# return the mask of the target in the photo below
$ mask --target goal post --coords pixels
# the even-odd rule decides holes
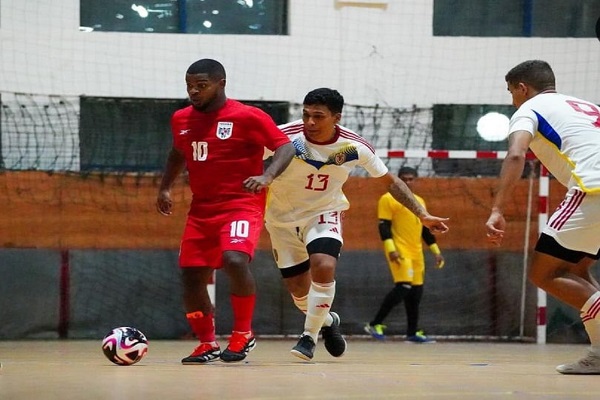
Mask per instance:
[[[539,235],[547,220],[548,212],[549,180],[548,171],[543,165],[539,164],[539,173],[535,174],[534,167],[529,168],[527,197],[523,205],[526,209],[525,224],[523,232],[522,268],[520,297],[519,302],[520,311],[519,338],[526,339],[524,327],[525,323],[527,287],[527,270],[529,261],[532,224],[532,209],[537,203],[537,226],[533,226],[534,231]],[[415,159],[468,159],[472,160],[495,159],[502,160],[506,155],[506,151],[447,150],[399,149],[376,149],[376,154],[385,159],[392,159],[396,158],[403,159],[408,163]],[[546,343],[546,309],[547,295],[545,291],[538,289],[534,292],[536,297],[536,326],[535,339],[536,343]],[[532,153],[528,153],[527,158],[531,165],[535,161],[535,157]],[[534,193],[534,179],[537,179],[538,193]],[[441,210],[435,215],[440,215]],[[452,226],[452,221],[448,224]]]

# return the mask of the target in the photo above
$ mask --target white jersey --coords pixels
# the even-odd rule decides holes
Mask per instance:
[[[530,148],[536,156],[556,179],[568,188],[577,186],[584,192],[600,192],[600,107],[590,102],[562,94],[552,92],[550,93],[541,93],[528,100],[515,112],[510,121],[509,133],[521,130],[530,132],[533,137]]]
[[[301,226],[309,220],[329,211],[341,211],[349,209],[349,203],[341,188],[356,165],[363,168],[373,177],[381,177],[387,173],[388,169],[381,159],[376,155],[371,145],[356,133],[340,125],[336,125],[336,134],[330,142],[319,144],[311,142],[305,137],[302,119],[279,126],[292,142],[297,152],[291,163],[270,185],[267,201],[266,220],[269,224],[279,226]]]

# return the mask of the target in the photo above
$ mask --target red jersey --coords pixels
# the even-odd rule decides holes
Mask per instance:
[[[207,113],[199,112],[192,106],[176,111],[171,118],[171,127],[173,138],[173,146],[182,152],[185,156],[191,190],[193,194],[192,208],[216,207],[220,210],[242,209],[264,209],[265,193],[254,194],[244,190],[243,182],[246,178],[263,174],[263,155],[265,147],[273,151],[282,145],[290,142],[287,136],[280,131],[269,115],[258,108],[246,105],[228,98],[223,107],[213,112]]]

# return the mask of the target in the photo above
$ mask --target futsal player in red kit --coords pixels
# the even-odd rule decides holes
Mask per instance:
[[[173,145],[168,157],[157,197],[157,207],[160,214],[171,215],[173,206],[170,191],[177,177],[187,168],[189,182],[193,195],[181,243],[179,261],[182,279],[184,304],[188,322],[200,343],[190,355],[182,359],[182,364],[202,364],[220,359],[225,362],[242,361],[256,344],[251,325],[255,303],[255,282],[249,267],[262,228],[265,204],[265,189],[289,164],[295,152],[294,147],[269,116],[261,110],[227,98],[225,93],[226,75],[224,67],[213,59],[202,59],[190,65],[186,73],[185,80],[191,105],[175,112],[171,120]],[[223,269],[229,280],[231,304],[234,318],[232,331],[227,348],[222,351],[215,337],[214,310],[207,289],[215,269]],[[265,147],[275,152],[272,163],[263,171],[263,155]]]

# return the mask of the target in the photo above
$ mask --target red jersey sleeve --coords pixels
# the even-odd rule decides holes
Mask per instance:
[[[272,151],[274,151],[281,146],[291,142],[289,139],[277,126],[270,116],[265,112],[260,109],[252,107],[257,122],[261,127],[260,131],[262,132],[261,137],[257,138],[257,141],[265,147]]]

